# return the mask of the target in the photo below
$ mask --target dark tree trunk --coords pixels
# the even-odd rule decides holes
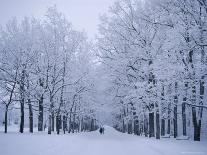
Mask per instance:
[[[20,133],[23,133],[24,131],[24,99],[22,99],[21,104],[21,108],[20,106],[21,111],[21,115],[20,124]]]
[[[165,119],[161,119],[161,136],[164,136],[165,134]]]
[[[50,97],[50,107],[49,112],[48,125],[48,134],[51,134],[52,131],[54,131],[54,116],[53,103],[53,99],[54,98]]]
[[[43,131],[43,110],[44,112],[43,103],[43,94],[42,94],[39,101],[39,109],[38,122],[38,131]]]
[[[5,129],[5,133],[7,133],[8,121],[8,106],[6,104],[5,115],[4,123]]]
[[[63,123],[62,119],[62,115],[60,115],[59,120],[59,129],[63,129],[62,123],[63,125],[62,121]]]
[[[176,133],[178,133],[177,120],[177,104],[174,108],[174,117],[173,121],[174,127],[174,138],[176,138],[178,134]]]
[[[194,141],[200,141],[201,126],[201,120],[200,120],[197,122],[196,108],[194,107],[192,107],[192,115],[193,119],[194,131]]]
[[[125,126],[125,122],[123,118],[122,123],[122,132],[125,133],[126,131]]]
[[[128,123],[128,134],[132,134],[132,122],[131,119]]]
[[[56,129],[58,135],[60,133],[61,119],[61,115],[57,114],[56,119]]]
[[[21,113],[20,120],[20,131],[19,129],[20,133],[23,133],[24,131],[24,111],[25,97],[25,70],[23,70],[21,75],[20,86],[20,109]]]
[[[145,115],[144,116],[144,132],[146,138],[148,135],[148,121]]]
[[[63,129],[64,135],[67,127],[67,118],[64,114],[63,119]]]
[[[186,136],[187,136],[186,123],[186,102],[183,102],[182,105],[182,119],[183,131],[183,135]],[[186,101],[186,99],[185,97],[183,101]]]
[[[69,126],[68,133],[70,133],[72,129],[72,126],[71,128],[72,125],[72,121],[71,123],[72,119],[72,117],[71,119],[72,115],[70,111],[69,120]]]
[[[76,132],[75,131],[75,114],[73,115],[72,128],[72,133]],[[89,130],[91,130],[90,128]],[[90,123],[90,122],[89,121],[89,123]],[[91,127],[91,126],[90,125],[90,127]]]
[[[94,119],[91,119],[91,127],[90,131],[93,131],[94,129]]]
[[[139,124],[139,120],[134,120],[134,134],[136,135],[140,135]]]
[[[48,125],[48,134],[51,134],[52,126],[52,119],[51,114],[49,114]]]
[[[184,87],[185,85],[185,95],[183,99],[182,106],[182,119],[183,131],[183,135],[186,136],[187,136],[187,132],[186,127],[187,126],[186,123],[187,123],[186,118],[186,111],[187,97],[188,83],[189,82],[185,82]]]
[[[178,98],[178,93],[177,95],[178,91],[178,84],[179,83],[175,82],[175,89],[174,104],[175,104],[174,109],[174,116],[173,120],[174,128],[174,138],[176,138],[178,134],[177,135],[178,131],[177,118],[177,112]]]
[[[33,133],[33,110],[30,99],[28,99],[29,111],[29,129],[30,133]]]
[[[164,110],[164,106],[165,98],[164,100],[165,93],[165,89],[164,85],[162,85],[162,89],[161,96],[162,96],[161,101],[162,105],[161,103],[161,111],[162,115],[166,112]],[[161,136],[164,136],[165,134],[165,120],[163,117],[161,120]]]
[[[171,123],[170,125],[171,121],[170,123],[170,118],[168,118],[167,125],[167,134],[170,134],[171,128]]]
[[[171,104],[169,104],[168,107],[168,114],[167,127],[167,134],[171,134],[171,113],[170,108],[171,110]]]
[[[56,133],[58,130],[58,115],[56,115]]]
[[[84,128],[84,126],[83,117],[81,120],[81,132],[83,132]]]
[[[199,105],[202,107],[199,107],[198,116],[198,122],[197,120],[195,107],[193,107],[192,112],[193,117],[194,131],[194,140],[196,141],[200,141],[201,129],[201,122],[203,113],[203,109],[202,105],[203,107],[204,93],[205,88],[204,83],[204,78],[206,77],[202,76],[200,82],[200,101]]]
[[[55,119],[54,110],[52,110],[51,119],[51,129],[54,133],[55,123]]]
[[[152,113],[149,113],[149,137],[155,137],[154,124],[154,112],[150,112]]]
[[[156,139],[160,139],[160,115],[158,110],[156,113]]]

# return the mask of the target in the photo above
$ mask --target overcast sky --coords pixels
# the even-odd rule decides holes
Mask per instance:
[[[15,16],[18,18],[21,18],[25,16],[31,16],[40,17],[45,14],[47,7],[51,6],[55,4],[56,4],[59,11],[63,12],[68,19],[70,21],[71,21],[75,29],[80,30],[85,30],[91,38],[97,33],[97,26],[99,22],[99,15],[107,12],[110,5],[111,6],[115,0],[0,0],[0,22],[1,24],[5,24],[9,19]]]

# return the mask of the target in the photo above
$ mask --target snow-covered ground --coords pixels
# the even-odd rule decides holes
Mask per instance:
[[[120,133],[110,127],[106,127],[105,134],[101,136],[97,131],[89,133],[83,133],[60,135],[48,135],[45,133],[36,133],[32,134],[28,133],[21,134],[16,132],[12,132],[10,131],[7,135],[0,131],[0,154],[3,155],[207,155],[207,142],[180,141],[172,139],[165,139],[159,140],[142,137]]]

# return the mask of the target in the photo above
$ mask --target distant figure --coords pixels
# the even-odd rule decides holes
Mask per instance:
[[[105,130],[103,126],[102,128],[102,132],[104,135],[104,130]]]
[[[103,132],[103,128],[101,126],[99,130],[100,134],[104,133]]]

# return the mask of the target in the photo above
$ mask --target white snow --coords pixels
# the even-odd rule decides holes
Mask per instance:
[[[48,135],[45,133],[36,133],[31,134],[27,132],[23,134],[11,131],[7,134],[4,134],[1,130],[0,135],[0,149],[1,155],[183,155],[207,155],[207,142],[180,141],[172,139],[163,139],[159,140],[125,134],[118,132],[114,129],[110,127],[106,126],[104,135],[100,135],[98,131],[87,133],[79,133],[62,135]]]

